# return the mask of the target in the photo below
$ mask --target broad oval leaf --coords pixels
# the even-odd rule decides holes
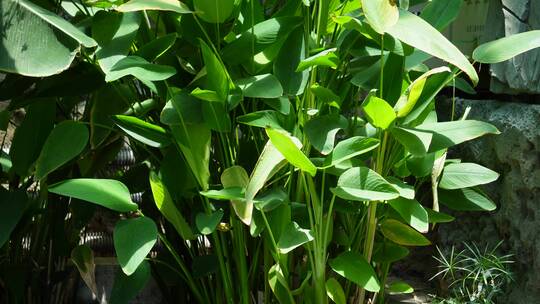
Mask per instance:
[[[386,219],[381,223],[380,228],[383,235],[388,239],[398,244],[406,246],[426,246],[431,244],[429,240],[421,234],[407,225],[393,219]]]
[[[379,140],[374,138],[357,136],[338,142],[331,154],[326,158],[324,162],[325,168],[331,167],[336,165],[342,162],[362,154],[369,152],[373,150],[379,146]]]
[[[315,166],[300,149],[302,145],[298,139],[290,135],[284,131],[267,128],[266,132],[272,143],[279,152],[294,166],[308,173],[312,176],[316,175],[317,168]]]
[[[313,240],[314,238],[312,231],[308,229],[303,229],[295,222],[291,222],[285,229],[281,235],[277,245],[280,252],[284,254],[288,253],[298,247]]]
[[[177,12],[175,13],[183,14],[192,13],[190,9],[186,5],[181,2],[177,0],[131,0],[117,7],[116,10],[122,12],[128,12],[148,10],[155,10]]]
[[[176,74],[176,70],[172,67],[163,65],[154,64],[150,63],[143,58],[136,56],[128,56],[116,62],[106,74],[105,80],[108,82],[114,81],[126,76],[131,75],[142,81],[158,81],[167,79]]]
[[[496,209],[496,204],[492,201],[479,190],[474,188],[466,188],[462,189],[448,190],[443,189],[439,189],[439,201],[446,206],[451,209],[459,211],[492,211]]]
[[[344,172],[338,179],[337,187],[332,189],[332,192],[341,198],[356,201],[384,201],[394,199],[400,195],[397,189],[396,189],[381,176],[374,171],[366,167],[354,167]]]
[[[157,227],[153,220],[147,217],[140,217],[132,219],[122,220],[117,223],[115,227],[113,236],[115,249],[119,263],[124,273],[129,276],[135,272],[139,266],[144,260],[156,242],[158,234]]]
[[[305,70],[300,72],[296,72],[296,68],[305,57],[305,51],[306,47],[304,39],[304,33],[303,28],[298,28],[293,31],[290,34],[283,44],[274,62],[273,69],[274,75],[278,78],[282,85],[284,93],[288,95],[297,96],[302,94],[306,88],[309,76],[309,71]]]
[[[368,21],[372,28],[380,34],[384,34],[388,29],[398,22],[399,17],[399,13],[398,8],[395,1],[391,0],[361,0],[362,5],[362,9]]]
[[[399,294],[409,294],[414,292],[414,289],[408,284],[404,282],[400,281],[396,282],[393,282],[388,288],[388,292],[390,295]]]
[[[89,137],[89,133],[87,127],[82,123],[74,121],[64,121],[56,126],[49,135],[36,162],[36,176],[38,179],[42,179],[50,173],[77,156],[83,151],[87,144]]]
[[[406,199],[414,199],[415,195],[415,193],[414,186],[407,184],[401,180],[392,176],[389,176],[385,179],[389,182],[397,189],[401,197],[402,197]]]
[[[136,51],[135,55],[139,56],[151,62],[157,59],[165,53],[173,46],[175,42],[177,37],[177,33],[172,33],[155,39],[144,45]]]
[[[429,150],[433,136],[434,135],[427,130],[420,130],[404,127],[396,127],[391,130],[391,133],[395,139],[403,145],[407,151],[414,155],[422,156],[426,154]]]
[[[197,14],[205,21],[211,23],[222,23],[230,17],[233,11],[235,2],[234,0],[194,0],[193,2]]]
[[[390,127],[396,118],[396,114],[394,110],[386,101],[371,94],[370,94],[363,103],[362,107],[365,114],[369,122],[375,127],[380,128],[384,130]]]
[[[428,152],[435,152],[479,137],[488,134],[500,134],[499,130],[494,126],[485,122],[473,120],[459,120],[457,121],[435,123],[428,123],[420,125],[414,129],[423,132],[428,132],[434,134]]]
[[[337,49],[332,47],[332,49],[328,49],[321,52],[310,57],[303,59],[299,64],[295,72],[300,72],[312,67],[317,66],[330,67],[336,69],[339,63],[339,57],[335,53]]]
[[[224,214],[223,210],[220,209],[216,211],[209,214],[203,213],[198,213],[196,216],[196,225],[198,230],[204,235],[208,235],[214,232],[216,228],[220,222]]]
[[[428,213],[422,206],[419,202],[413,199],[407,199],[400,197],[399,198],[392,200],[388,202],[400,215],[410,226],[414,228],[420,232],[424,233],[428,232],[429,226]]]
[[[113,286],[111,291],[111,295],[109,301],[110,304],[123,304],[128,303],[139,294],[140,291],[144,288],[151,276],[151,268],[149,262],[143,261],[137,269],[133,274],[128,276],[122,272],[118,272],[116,275]]]
[[[448,62],[463,70],[469,77],[476,86],[479,80],[475,69],[464,55],[460,52],[458,48],[449,41],[439,32],[423,19],[405,10],[400,10],[398,22],[387,30],[389,34],[405,43],[410,45],[424,52]]]
[[[428,211],[429,222],[432,223],[446,223],[451,222],[455,220],[455,218],[447,214],[440,212],[435,211],[429,208],[426,208],[427,213]]]
[[[334,303],[339,304],[346,304],[346,297],[342,287],[338,281],[334,278],[329,278],[326,282],[325,286],[327,295]]]
[[[229,92],[230,85],[229,82],[229,77],[226,69],[222,62],[219,60],[207,44],[203,40],[199,39],[201,49],[206,71],[207,75],[206,78],[207,78],[206,82],[209,89],[217,93],[221,101],[225,101]]]
[[[409,249],[406,248],[391,242],[384,242],[382,243],[376,243],[373,253],[373,257],[372,258],[374,262],[381,263],[392,263],[401,260],[409,255]]]
[[[182,214],[175,205],[169,192],[157,174],[151,171],[150,176],[150,184],[155,204],[158,209],[163,215],[174,227],[181,237],[185,240],[189,240],[194,238],[193,232],[189,224],[186,220]]]
[[[265,110],[253,112],[237,117],[237,122],[248,125],[263,128],[284,129],[282,125],[283,121],[285,120],[285,116],[278,112],[273,110]]]
[[[149,146],[153,147],[162,148],[167,146],[171,144],[171,140],[169,136],[165,130],[161,127],[144,121],[138,118],[131,116],[119,115],[115,115],[113,119],[116,124],[124,131],[129,135],[135,139]]]
[[[347,128],[348,124],[348,120],[344,117],[340,115],[339,116],[333,115],[328,115],[324,116],[320,116],[310,120],[304,126],[306,136],[307,136],[311,144],[323,155],[327,155],[333,150],[334,146],[335,138],[339,130]]]
[[[491,170],[480,165],[472,163],[451,163],[444,167],[444,170],[439,185],[440,188],[449,190],[453,189],[466,188],[484,184],[490,183],[498,179],[499,175],[498,173]]]
[[[283,95],[283,89],[280,82],[274,75],[270,74],[263,74],[241,79],[235,81],[235,85],[239,87],[245,97],[258,98],[277,98]]]
[[[79,199],[97,204],[115,211],[122,212],[136,211],[138,208],[137,204],[132,202],[128,188],[124,184],[119,181],[110,179],[98,179],[80,178],[78,179],[72,179],[63,181],[49,186],[48,189],[49,192],[65,196],[73,197]]]
[[[373,292],[378,292],[380,289],[380,285],[375,272],[371,265],[366,261],[365,257],[358,253],[348,251],[341,254],[337,257],[329,262],[330,266],[335,272],[367,290]]]
[[[540,29],[516,34],[493,41],[481,45],[476,48],[473,53],[473,59],[479,62],[488,64],[497,63],[510,59],[518,55],[533,49],[540,47]]]

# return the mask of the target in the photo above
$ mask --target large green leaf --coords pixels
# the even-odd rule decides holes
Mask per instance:
[[[49,76],[61,72],[69,67],[77,52],[78,42],[88,47],[96,46],[96,42],[64,19],[49,11],[27,0],[2,0],[0,4],[0,27],[2,31],[0,46],[0,70],[35,77]]]
[[[407,225],[393,219],[386,219],[381,223],[380,227],[382,234],[388,239],[398,244],[406,246],[422,246],[431,245],[430,241],[421,234]]]
[[[173,47],[177,37],[177,33],[171,33],[157,38],[142,46],[135,54],[136,55],[145,59],[151,62],[156,60],[168,51],[172,47]],[[175,1],[173,2],[180,3]]]
[[[376,243],[374,248],[372,260],[378,263],[392,263],[401,260],[409,255],[409,249],[406,248],[391,242],[386,242]]]
[[[126,76],[130,75],[142,81],[158,81],[167,79],[176,74],[176,70],[172,67],[163,65],[154,64],[150,63],[143,58],[136,56],[129,56],[121,59],[114,64],[106,74],[105,80],[108,82],[114,81]]]
[[[10,235],[13,230],[16,226],[23,215],[26,209],[28,201],[25,192],[21,191],[11,192],[6,190],[2,187],[0,187],[0,247],[2,247],[6,241],[10,240]]]
[[[467,74],[474,84],[478,84],[478,76],[474,68],[463,54],[459,50],[459,49],[450,42],[440,33],[427,22],[414,14],[404,10],[400,10],[400,14],[398,22],[393,26],[388,28],[387,32],[394,37],[418,49],[431,55],[446,61],[456,66],[462,70]]]
[[[338,281],[334,278],[329,278],[326,282],[325,287],[326,285],[326,291],[327,295],[334,303],[339,304],[346,304],[346,297],[342,287]]]
[[[248,125],[263,128],[284,129],[284,127],[282,126],[285,116],[276,111],[270,110],[264,110],[262,111],[258,111],[249,113],[245,115],[239,116],[237,118],[237,122]]]
[[[175,0],[131,0],[117,7],[116,10],[122,12],[129,12],[147,10],[152,10],[169,11],[181,14],[191,13],[190,9],[186,5],[179,1]]]
[[[43,145],[54,126],[56,103],[54,100],[38,100],[29,106],[25,117],[21,124],[16,128],[9,154],[11,158],[13,171],[20,176],[27,176],[30,167],[38,157]]]
[[[464,188],[466,189],[447,190],[443,189],[439,189],[439,201],[446,206],[451,209],[459,211],[492,211],[496,209],[495,203],[491,200],[479,190],[475,188]]]
[[[245,97],[258,98],[277,98],[283,95],[283,89],[278,79],[274,75],[270,74],[261,75],[253,76],[247,78],[236,80],[235,83],[242,91],[242,92]]]
[[[223,185],[226,189],[228,188],[237,187],[246,188],[249,183],[249,177],[247,173],[243,167],[237,166],[233,166],[224,170],[221,176],[221,181]],[[249,202],[244,199],[230,199],[231,203],[235,212],[242,222],[247,225],[250,225],[252,218],[253,202]],[[245,194],[241,197],[244,198]]]
[[[120,221],[116,224],[113,235],[114,241],[114,245],[118,261],[124,273],[129,276],[135,272],[139,266],[144,260],[156,242],[158,234],[157,227],[153,220],[147,217],[139,217]]]
[[[335,138],[339,130],[347,128],[348,124],[348,120],[344,116],[331,115],[321,116],[310,120],[304,125],[305,132],[311,144],[323,155],[327,155],[333,150],[334,146]]]
[[[427,232],[429,227],[428,214],[426,210],[422,206],[419,202],[413,199],[407,199],[400,197],[399,198],[392,200],[388,202],[401,216],[410,226],[423,233]]]
[[[222,53],[222,59],[228,64],[233,65],[253,60],[253,56],[264,50],[266,48],[280,40],[286,38],[289,33],[297,27],[302,24],[302,18],[295,16],[282,17],[272,18],[259,23],[255,24],[253,28],[248,29],[241,34],[238,38],[223,48]]]
[[[397,189],[396,189],[381,176],[374,171],[366,167],[354,167],[344,172],[338,179],[337,187],[332,189],[332,192],[339,197],[347,200],[360,201],[382,201],[394,199],[400,195]]]
[[[87,127],[82,123],[74,121],[64,121],[56,126],[52,131],[45,142],[36,163],[36,177],[41,180],[51,172],[57,169],[80,154],[86,146],[89,138],[89,133]]]
[[[479,62],[486,63],[498,63],[512,58],[527,51],[540,47],[540,29],[517,34],[516,34],[493,41],[481,45],[476,48],[473,53],[473,59]]]
[[[161,127],[144,121],[138,118],[131,116],[119,115],[115,115],[113,119],[118,126],[129,135],[135,139],[149,146],[153,147],[162,148],[167,146],[172,142],[166,131]]]
[[[305,45],[303,28],[298,28],[292,32],[284,43],[277,57],[274,62],[274,75],[278,78],[282,85],[285,94],[296,96],[303,93],[307,84],[309,76],[309,71],[305,70],[300,72],[296,72],[296,68],[305,57]]]
[[[369,122],[374,126],[378,128],[385,129],[389,128],[396,118],[396,114],[393,108],[386,101],[371,94],[366,98],[366,99],[362,105],[363,110]]]
[[[430,145],[433,137],[433,134],[427,131],[424,131],[403,127],[392,129],[392,133],[393,137],[405,147],[407,151],[414,155],[425,155],[429,150]]]
[[[92,35],[99,45],[95,54],[101,69],[107,74],[116,63],[127,55],[137,34],[141,22],[141,18],[139,12],[121,13],[100,11],[92,18]]]
[[[130,302],[145,286],[149,280],[151,276],[151,269],[150,265],[147,261],[143,261],[137,269],[132,275],[128,276],[122,272],[118,272],[115,278],[114,283],[109,301],[110,304],[126,304]]]
[[[194,238],[194,235],[190,226],[180,211],[178,210],[173,201],[168,190],[162,182],[158,175],[151,171],[150,176],[150,184],[152,192],[153,197],[157,208],[163,215],[174,227],[181,237],[185,240],[189,240]]]
[[[285,229],[280,238],[277,245],[280,252],[284,254],[288,253],[298,247],[313,240],[314,238],[312,231],[308,229],[304,229],[299,226],[296,222],[291,222]]]
[[[324,162],[325,168],[337,165],[339,163],[368,152],[371,151],[379,146],[379,141],[380,140],[368,137],[357,136],[340,141],[335,147],[330,155],[326,158]]]
[[[245,193],[246,204],[250,204],[250,209],[252,209],[253,201],[258,192],[263,188],[266,182],[282,168],[286,164],[286,160],[282,153],[274,146],[270,140],[269,140],[263,149],[251,174]]]
[[[294,299],[290,290],[289,285],[287,281],[284,276],[284,275],[279,263],[274,265],[269,269],[268,276],[268,283],[279,303],[284,304],[291,304],[295,303]]]
[[[419,16],[429,23],[435,28],[440,31],[444,29],[453,21],[457,18],[461,9],[464,0],[433,0],[428,2]]]
[[[129,107],[130,100],[136,98],[129,87],[125,85],[106,84],[92,94],[90,102],[91,106],[90,111],[90,144],[93,149],[97,148],[100,144],[104,143],[114,128],[114,122],[111,118],[112,115],[124,113]]]
[[[423,132],[429,132],[433,134],[433,137],[428,152],[435,152],[476,138],[488,134],[501,134],[496,127],[488,123],[474,120],[460,120],[456,121],[435,123],[427,123],[416,127],[416,130]]]
[[[335,272],[367,290],[373,292],[378,292],[380,289],[380,285],[375,272],[371,265],[366,261],[365,257],[358,253],[346,251],[328,263]]]
[[[235,2],[234,0],[193,0],[196,12],[204,21],[211,23],[222,23],[228,19],[231,15],[233,11]]]
[[[374,30],[381,34],[383,34],[391,27],[398,22],[399,14],[398,8],[395,1],[389,0],[361,0],[362,5],[362,9],[365,15],[368,22]]]
[[[317,169],[313,163],[309,159],[300,149],[302,145],[300,141],[285,131],[268,128],[267,127],[266,132],[269,138],[272,143],[280,153],[284,156],[286,160],[294,166],[308,173],[313,176],[315,176]]]
[[[453,189],[466,188],[489,183],[495,181],[499,176],[499,174],[489,169],[477,164],[471,163],[451,163],[444,167],[443,174],[439,183],[439,187],[443,189]]]
[[[325,67],[330,67],[336,69],[339,63],[339,57],[335,53],[337,49],[333,48],[329,49],[319,52],[319,53],[304,59],[300,62],[296,70],[298,73],[312,67],[320,66]]]
[[[217,93],[221,101],[225,101],[229,92],[229,77],[227,71],[225,67],[212,51],[208,45],[202,40],[199,40],[201,48],[203,58],[207,75],[206,80],[207,88]]]
[[[119,212],[137,211],[138,205],[132,202],[128,188],[122,183],[116,180],[106,179],[96,179],[80,178],[78,179],[72,179],[63,181],[49,186],[47,191],[60,195],[72,197],[94,203]]]
[[[220,209],[216,211],[209,214],[203,213],[198,213],[196,216],[196,225],[198,230],[204,235],[208,235],[214,232],[220,222],[222,218],[224,213],[223,210]]]

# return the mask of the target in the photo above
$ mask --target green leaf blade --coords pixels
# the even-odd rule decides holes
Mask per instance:
[[[113,237],[115,250],[117,254],[118,261],[124,273],[129,276],[133,274],[144,260],[156,242],[158,234],[157,227],[153,220],[147,217],[140,217],[132,219],[122,220],[117,223],[115,227]]]
[[[373,292],[378,292],[380,289],[380,284],[372,267],[363,256],[358,253],[347,251],[330,261],[330,265],[333,271],[367,290]]]

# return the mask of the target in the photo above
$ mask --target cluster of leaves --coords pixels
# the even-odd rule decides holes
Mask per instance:
[[[498,255],[497,251],[501,244],[500,243],[490,249],[487,245],[483,251],[479,249],[477,245],[464,244],[465,248],[456,254],[454,246],[446,255],[437,247],[439,255],[435,258],[439,264],[438,266],[439,270],[433,278],[439,278],[449,283],[449,289],[451,296],[449,299],[437,300],[437,303],[446,304],[455,303],[478,304],[490,304],[495,303],[497,296],[503,295],[506,287],[513,281],[513,276],[509,266],[513,263],[512,255]]]
[[[137,294],[151,275],[159,282],[165,296],[173,301],[208,303],[252,303],[262,291],[263,303],[308,303],[384,301],[386,292],[410,292],[410,287],[402,281],[387,287],[386,278],[392,264],[408,255],[407,247],[430,245],[425,235],[433,225],[454,220],[439,210],[439,203],[454,211],[490,211],[497,207],[479,188],[497,179],[498,174],[480,165],[447,158],[447,148],[499,130],[487,123],[467,119],[439,122],[435,110],[435,96],[446,86],[470,89],[467,80],[457,77],[464,72],[474,86],[479,80],[473,64],[440,33],[457,15],[462,1],[432,0],[418,16],[408,11],[408,1],[371,0],[291,1],[225,0],[161,0],[32,2],[28,0],[1,0],[0,13],[2,29],[0,69],[9,73],[0,84],[2,100],[11,100],[2,118],[23,107],[27,115],[17,128],[8,154],[1,152],[2,180],[9,187],[0,189],[0,237],[2,274],[20,273],[19,280],[1,280],[13,302],[45,298],[57,303],[66,259],[69,255],[95,294],[93,252],[87,247],[78,245],[80,232],[96,209],[104,207],[120,215],[114,229],[114,245],[120,268],[110,301],[122,304]],[[538,32],[529,32],[481,45],[472,56],[477,62],[490,63],[502,61],[539,45]],[[138,163],[129,169],[103,179],[102,172],[124,144],[127,137]],[[424,62],[434,56],[450,65],[430,68]],[[154,258],[147,258],[159,239],[163,247]],[[129,194],[143,191],[143,201],[135,204]]]

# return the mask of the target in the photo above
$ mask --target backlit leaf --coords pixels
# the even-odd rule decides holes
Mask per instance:
[[[330,260],[329,264],[334,271],[340,275],[369,291],[374,292],[378,292],[380,289],[380,285],[375,272],[371,265],[366,260],[364,256],[358,253],[346,251],[334,259]]]
[[[156,242],[158,233],[156,225],[153,220],[147,217],[139,217],[120,221],[116,224],[113,236],[115,249],[119,263],[124,273],[129,276],[133,274],[144,260]]]

